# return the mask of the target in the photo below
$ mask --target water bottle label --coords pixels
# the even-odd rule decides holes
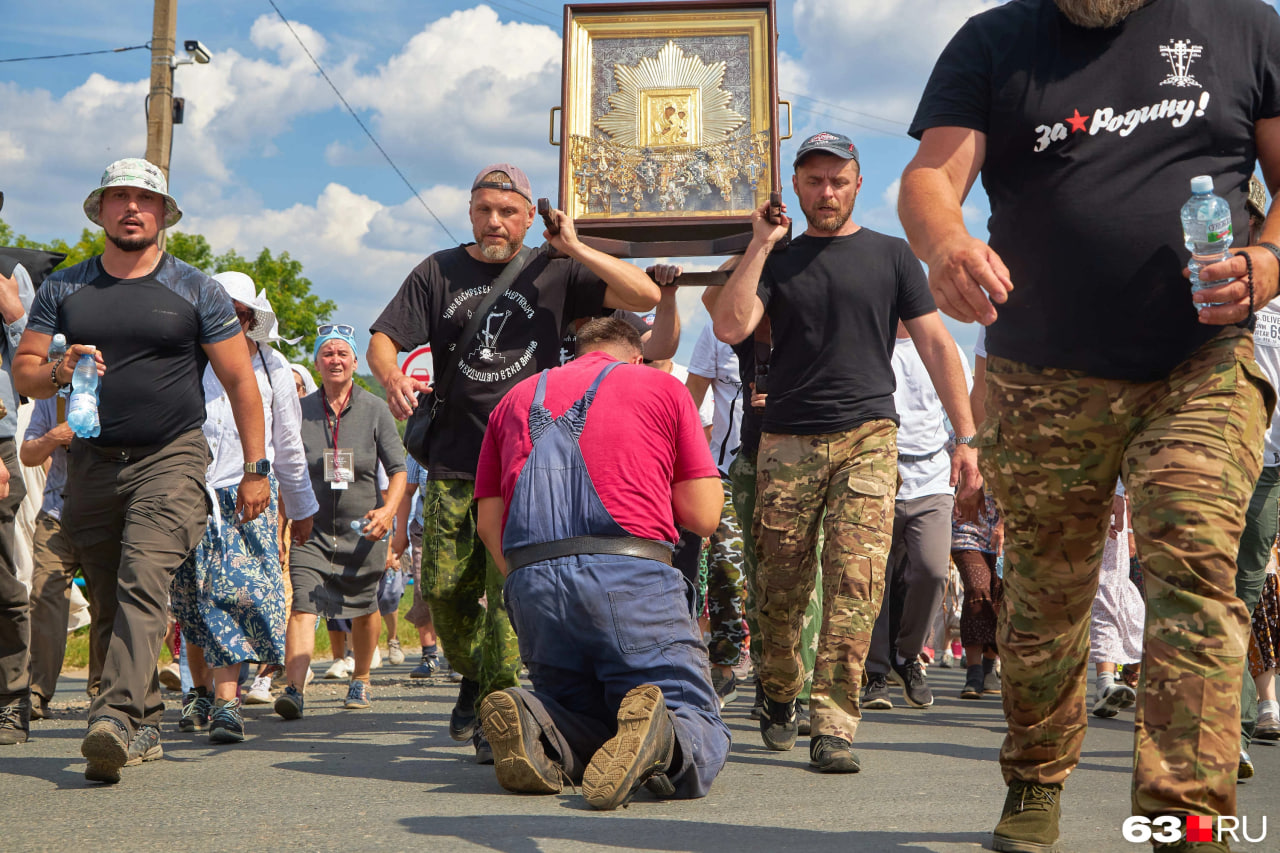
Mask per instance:
[[[1212,223],[1208,228],[1206,236],[1207,242],[1215,243],[1221,242],[1232,235],[1233,230],[1231,221]]]

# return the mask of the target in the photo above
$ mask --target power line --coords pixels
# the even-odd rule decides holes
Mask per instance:
[[[362,130],[395,172],[453,243],[458,241],[425,201],[356,113],[313,55],[276,4],[275,0],[267,0],[326,82]]]
[[[843,116],[835,116],[808,108],[796,104],[795,109],[814,115],[820,118],[825,118],[840,122],[894,138],[910,138],[908,134],[900,131],[891,131],[854,121]]]
[[[782,92],[790,97],[796,97],[811,101],[832,108],[850,113],[864,116],[889,123],[909,127],[909,122],[879,116],[815,98],[810,96],[792,92]]]
[[[0,63],[7,63],[77,57],[113,53],[118,53],[141,49],[150,49],[150,43],[141,45],[99,50],[51,55],[10,58],[0,59]]]
[[[541,24],[544,21],[532,21],[528,14],[496,2],[493,0],[483,0],[489,5],[504,9],[512,14],[519,15],[532,22]],[[523,0],[512,0],[537,11],[553,20],[557,26],[561,22],[555,19],[554,13],[549,10]]]

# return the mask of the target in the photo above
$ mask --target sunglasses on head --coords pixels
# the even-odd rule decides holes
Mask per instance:
[[[354,329],[351,325],[345,324],[322,324],[317,327],[317,334],[322,337],[331,333],[336,332],[340,335],[347,337],[354,337]]]

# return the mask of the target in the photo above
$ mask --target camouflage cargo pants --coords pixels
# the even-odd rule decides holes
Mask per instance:
[[[760,635],[754,589],[757,562],[755,540],[750,523],[741,527],[743,545],[742,549],[746,589],[745,616],[749,633],[749,653],[753,667],[758,679],[762,664]],[[800,651],[802,660],[804,684],[797,697],[799,701],[807,705],[809,701],[821,618],[822,596],[822,585],[816,582],[802,621]],[[740,453],[730,467],[733,506],[739,519],[754,519],[757,476],[755,459]],[[819,536],[819,554],[821,550],[821,537]]]
[[[743,564],[743,540],[741,526],[732,501],[732,487],[729,481],[722,479],[725,500],[719,525],[707,542],[708,579],[707,606],[711,639],[709,650],[710,662],[714,665],[736,666],[740,661],[742,647],[747,635],[744,619],[745,595],[745,578]]]
[[[517,686],[520,662],[516,639],[502,601],[503,580],[477,534],[473,482],[465,480],[429,480],[425,487],[423,550],[421,577],[424,597],[434,618],[434,625],[446,658],[458,673],[480,684],[480,698],[495,690]]]
[[[1263,434],[1276,398],[1253,360],[1253,343],[1248,334],[1232,327],[1210,341],[1160,381],[1138,383],[1091,378],[1075,371],[1035,368],[993,356],[987,366],[987,416],[978,437],[981,466],[1006,519],[1004,598],[999,613],[998,645],[1003,663],[1003,701],[1009,729],[1000,757],[1005,779],[1061,783],[1077,764],[1086,727],[1086,675],[1089,621],[1115,480],[1122,475],[1131,502],[1137,546],[1146,574],[1147,609],[1144,662],[1136,722],[1133,805],[1136,814],[1234,815],[1242,665],[1249,633],[1249,615],[1235,593],[1236,555],[1250,497],[1260,471]]]
[[[834,735],[852,742],[861,716],[858,701],[862,671],[883,595],[885,567],[890,546],[897,481],[896,425],[881,418],[840,433],[821,435],[763,434],[758,455],[757,500],[753,526],[758,562],[754,585],[762,645],[761,679],[765,692],[773,699],[786,701],[798,695],[804,683],[800,638],[805,610],[819,574],[818,537],[822,531],[821,573],[823,606],[810,700],[812,735]]]

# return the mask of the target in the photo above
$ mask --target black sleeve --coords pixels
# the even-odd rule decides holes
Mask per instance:
[[[897,303],[899,320],[911,320],[936,311],[936,304],[929,289],[927,277],[921,263],[910,250],[909,245],[902,241],[897,263],[898,293]]]
[[[991,65],[989,52],[974,20],[970,19],[955,35],[939,57],[929,79],[908,132],[911,137],[919,140],[927,129],[938,127],[961,127],[987,133],[991,99],[990,73]]]
[[[607,290],[607,284],[583,264],[570,260],[565,265],[566,284],[564,313],[562,323],[566,328],[575,320],[585,318],[594,318],[604,315],[604,302]]]
[[[1280,49],[1280,16],[1275,8],[1265,4],[1259,4],[1258,15],[1260,19],[1258,23],[1263,52],[1258,64],[1260,79],[1260,100],[1254,120],[1274,118],[1280,115],[1280,57],[1277,53]]]
[[[439,280],[439,269],[433,257],[429,257],[416,267],[405,279],[396,295],[370,328],[370,333],[379,332],[385,334],[395,342],[401,351],[408,351],[429,342],[429,331],[431,324],[430,290],[432,282]]]
[[[757,287],[757,296],[761,301],[766,313],[770,302],[774,280],[770,263],[771,258],[766,258]]]
[[[28,314],[26,328],[42,334],[53,335],[58,332],[58,321],[59,309],[57,297],[61,291],[58,286],[59,282],[47,280],[37,291]]]

